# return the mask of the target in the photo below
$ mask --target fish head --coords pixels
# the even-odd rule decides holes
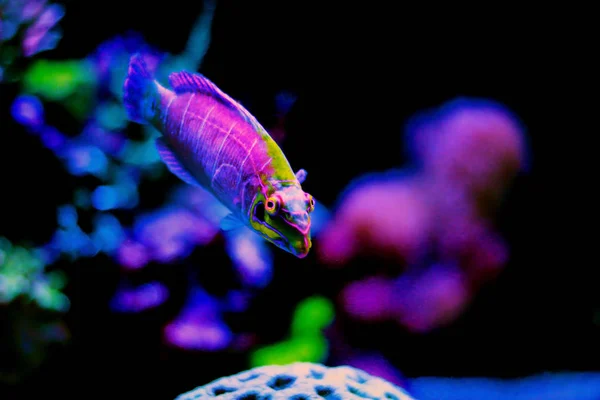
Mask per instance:
[[[303,191],[299,185],[290,185],[274,189],[265,195],[257,196],[253,205],[252,224],[256,231],[274,244],[300,258],[305,258],[311,247],[311,219],[310,214],[314,210],[315,202],[311,195]]]

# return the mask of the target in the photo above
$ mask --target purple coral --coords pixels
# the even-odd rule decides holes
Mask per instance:
[[[320,364],[308,363],[294,363],[284,366],[274,365],[255,368],[227,377],[223,377],[205,385],[178,396],[176,400],[188,400],[202,398],[216,398],[224,400],[246,400],[289,399],[297,400],[320,399],[337,400],[366,398],[376,400],[381,399],[410,400],[414,399],[401,389],[383,379],[368,374],[361,370],[347,366],[329,367]]]
[[[100,44],[96,50],[88,57],[95,67],[100,91],[99,95],[102,96],[109,94],[115,95],[120,93],[122,84],[128,63],[129,59],[133,53],[140,52],[144,54],[144,61],[151,72],[156,72],[160,64],[167,57],[165,53],[150,45],[145,41],[141,34],[131,31],[121,35],[116,36]]]
[[[381,277],[349,283],[340,296],[348,315],[364,321],[395,320],[411,331],[424,332],[454,321],[463,311],[483,284],[496,277],[506,263],[510,249],[494,227],[494,214],[515,176],[527,166],[527,148],[524,128],[509,110],[491,101],[458,99],[413,118],[407,128],[408,147],[416,167],[410,173],[390,172],[365,175],[352,183],[341,198],[333,216],[320,235],[317,253],[322,261],[332,266],[345,265],[359,255],[370,255],[393,260],[404,268],[403,275],[393,280]]]
[[[63,35],[57,23],[64,17],[64,6],[57,4],[47,4],[47,0],[9,0],[0,2],[0,49],[6,47],[11,49],[5,52],[8,56],[0,60],[0,81],[3,80],[4,71],[17,61],[18,57],[30,58],[41,52],[54,49]]]
[[[412,156],[422,164],[423,173],[431,179],[446,183],[460,188],[470,195],[493,199],[501,195],[517,173],[528,167],[528,159],[524,128],[518,118],[509,110],[500,104],[488,100],[459,98],[444,104],[439,108],[414,117],[407,126],[408,146],[413,152]]]
[[[36,20],[26,30],[22,44],[23,53],[26,57],[30,57],[40,52],[55,48],[62,35],[61,31],[54,26],[61,20],[64,15],[64,10],[63,6],[56,4],[52,4],[47,7],[38,15]]]

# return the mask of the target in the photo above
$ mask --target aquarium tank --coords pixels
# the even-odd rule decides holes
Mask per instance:
[[[584,169],[568,169],[584,158],[578,136],[595,128],[582,122],[581,97],[570,92],[584,76],[583,69],[562,44],[580,42],[556,31],[565,17],[528,16],[518,9],[484,7],[468,10],[454,4],[442,9],[415,4],[323,3],[212,0],[147,2],[50,0],[0,0],[0,399],[79,398],[86,396],[150,399],[216,399],[600,400],[600,301],[588,231],[570,226],[573,221],[591,222],[588,186],[573,183]]]

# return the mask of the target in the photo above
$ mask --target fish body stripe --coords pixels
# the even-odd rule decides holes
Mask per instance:
[[[214,160],[213,166],[211,170],[211,176],[214,176],[215,170],[216,172],[217,164],[218,160],[224,145],[228,137],[232,132],[234,127],[236,126],[237,122],[233,122],[223,139],[220,145]]]
[[[194,149],[195,153],[198,153],[199,147],[200,142],[201,144],[201,139],[200,139],[204,130],[205,125],[211,113],[212,113],[216,106],[214,106],[207,112],[206,117],[202,118],[202,123],[197,133],[198,141],[197,139],[195,145]]]
[[[248,148],[247,154],[242,162],[240,167],[240,171],[242,171],[244,170],[244,166],[246,162],[250,156],[252,151],[256,145],[258,141],[258,137],[257,139],[255,139],[249,150]],[[239,173],[239,177],[237,185],[239,185],[242,176]],[[255,168],[253,172],[257,172]]]
[[[258,132],[235,112],[210,97],[194,93],[185,93],[163,102],[166,106],[162,129],[170,144],[180,156],[182,164],[208,189],[227,205],[245,214],[250,204],[248,199],[254,197],[263,184],[263,180],[271,176],[273,172],[268,169],[273,159],[269,152],[263,132]]]
[[[176,98],[176,96],[171,96],[171,97],[168,101],[166,108],[162,114],[163,114],[161,119],[164,126],[166,126],[166,121],[169,114],[169,110],[171,106],[171,105]]]
[[[193,93],[192,93],[189,100],[188,101],[182,116],[181,115],[181,120],[178,132],[179,135],[181,135],[183,127],[184,127],[185,119],[185,118],[195,94]]]

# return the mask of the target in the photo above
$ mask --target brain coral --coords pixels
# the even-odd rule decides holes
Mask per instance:
[[[323,400],[368,399],[415,400],[403,390],[380,378],[372,376],[361,370],[347,366],[329,367],[319,364],[299,362],[283,366],[275,365],[258,367],[228,377],[224,377],[188,392],[178,396],[175,400],[183,400],[216,398],[220,400],[269,400],[282,399],[297,400],[312,399]]]

